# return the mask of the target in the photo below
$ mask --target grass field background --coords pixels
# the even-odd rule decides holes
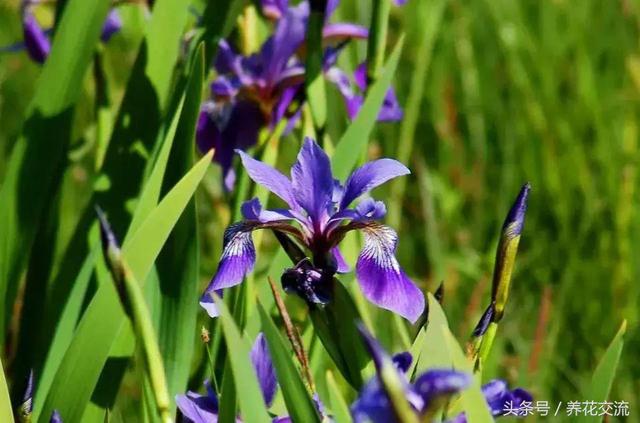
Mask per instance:
[[[638,332],[640,288],[640,223],[639,208],[640,2],[633,0],[472,0],[410,0],[406,6],[392,8],[388,49],[404,34],[405,44],[393,83],[406,114],[402,122],[377,125],[369,144],[367,157],[395,157],[409,166],[413,174],[378,190],[375,196],[386,201],[389,213],[385,221],[399,231],[400,239],[398,257],[410,277],[432,293],[443,280],[445,289],[444,308],[455,336],[464,341],[488,302],[495,251],[503,218],[523,182],[530,181],[532,189],[509,301],[488,372],[531,389],[537,399],[553,403],[588,399],[583,392],[601,355],[625,318],[628,325],[626,343],[610,399],[630,401],[631,421],[638,421],[640,378],[640,336]],[[39,228],[29,269],[40,269],[39,259],[56,269],[97,183],[100,129],[96,119],[96,91],[91,69],[85,76],[76,106],[60,192],[46,220]],[[1,53],[0,58],[0,184],[4,180],[42,69],[22,53]],[[200,293],[213,273],[220,253],[222,232],[233,216],[232,200],[221,191],[218,167],[211,166],[197,194],[198,206]],[[140,6],[128,4],[119,6],[125,21],[124,30],[100,49],[110,96],[108,110],[113,120],[122,99],[147,20]],[[20,6],[16,0],[0,1],[0,46],[21,40]],[[15,369],[25,365],[16,351],[22,289],[18,292],[3,359]],[[330,88],[328,137],[336,141],[348,124],[339,94]],[[370,0],[341,1],[339,18],[369,24]],[[263,235],[254,285],[263,290],[263,276],[277,247],[272,235]],[[298,131],[280,140],[280,169],[287,169],[301,140]],[[366,53],[366,44],[352,43],[339,62],[352,71]],[[202,349],[196,341],[191,376],[201,368]],[[47,314],[39,315],[32,324],[38,334],[46,330]],[[53,293],[52,278],[43,276],[44,292]],[[382,339],[391,350],[400,347],[392,336]],[[126,421],[127,395],[123,395],[120,417]],[[389,313],[374,314],[382,328]],[[259,36],[266,34],[267,24],[256,26]],[[294,310],[301,304],[295,299],[286,299]],[[144,107],[132,117],[145,120]],[[210,324],[199,309],[198,322]],[[52,14],[44,10],[42,20],[52,19]],[[304,323],[303,311],[293,315]],[[32,356],[43,361],[41,349]]]

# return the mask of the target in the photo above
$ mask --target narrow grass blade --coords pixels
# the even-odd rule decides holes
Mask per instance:
[[[249,423],[261,423],[270,421],[269,417],[255,372],[250,360],[250,346],[246,339],[243,339],[238,328],[235,323],[231,314],[225,303],[216,297],[215,302],[220,314],[219,317],[229,353],[228,357],[231,367],[236,387],[241,390],[238,400],[242,421]]]
[[[324,51],[322,45],[322,32],[325,20],[325,11],[322,7],[327,4],[321,1],[311,3],[311,10],[307,27],[306,39],[307,55],[305,70],[305,82],[306,94],[315,128],[320,143],[322,143],[322,136],[327,118],[327,104],[325,82],[323,71],[323,63]]]
[[[619,363],[623,347],[627,324],[625,319],[622,323],[617,333],[614,337],[597,366],[592,377],[591,382],[584,392],[584,398],[588,398],[589,401],[593,401],[597,404],[608,401],[610,393]],[[601,421],[602,419],[595,418],[587,416],[583,416],[580,420],[582,422]]]
[[[419,357],[417,358],[415,371],[417,375],[431,368],[452,368],[453,359],[448,348],[443,347],[447,344],[443,344],[442,333],[444,327],[448,330],[448,324],[447,319],[441,307],[433,295],[428,294],[428,320],[425,329],[420,330],[424,335],[419,334],[416,338],[412,351],[419,351]]]
[[[479,376],[474,376],[472,383],[469,387],[461,392],[460,398],[460,402],[469,422],[485,423],[494,421],[481,389]],[[449,351],[449,353],[453,360],[454,369],[465,372],[469,374],[473,374],[473,365],[467,358],[463,352],[458,342],[448,328],[444,326],[440,328],[442,332],[441,336],[444,341],[444,345]]]
[[[44,422],[54,409],[58,409],[64,417],[66,422],[79,422],[85,407],[97,382],[112,345],[124,323],[124,314],[119,310],[117,294],[112,286],[104,285],[99,288],[87,309],[57,371],[44,404],[40,420]],[[211,151],[195,165],[165,197],[144,222],[132,238],[123,248],[123,254],[137,280],[144,281],[161,249],[178,219],[191,198],[204,175],[212,156]]]
[[[330,371],[327,371],[326,377],[327,381],[327,386],[329,393],[330,406],[333,418],[335,419],[336,423],[351,423],[352,421],[348,404],[340,392],[340,389],[333,375]]]
[[[100,249],[100,246],[96,236],[93,248],[90,253],[86,258],[76,279],[73,284],[73,288],[65,305],[58,324],[55,328],[55,333],[44,363],[43,369],[38,379],[34,401],[34,411],[33,420],[37,422],[39,412],[42,408],[45,399],[45,395],[48,391],[54,377],[57,366],[61,361],[66,350],[73,338],[74,331],[81,312],[82,306],[86,293]]]
[[[369,361],[369,356],[365,349],[360,335],[357,329],[356,322],[361,320],[357,309],[348,292],[338,280],[334,279],[334,297],[331,303],[322,308],[316,307],[310,309],[309,313],[316,332],[324,346],[343,376],[357,391],[363,385],[362,371]]]
[[[196,217],[196,202],[194,197],[189,202],[164,246],[157,262],[161,303],[158,331],[161,351],[166,366],[169,390],[172,397],[185,391],[188,379],[197,328],[198,295],[199,269],[199,243]],[[194,163],[195,129],[199,113],[204,74],[204,50],[202,45],[194,53],[194,59],[186,86],[184,107],[181,111],[180,123],[177,130],[163,184],[164,191],[168,191]]]
[[[336,146],[332,159],[332,166],[335,177],[340,180],[345,180],[356,164],[361,152],[364,152],[385,96],[397,67],[403,44],[403,37],[396,44],[392,53],[387,61],[379,79],[372,85],[361,109],[356,117],[342,136]]]
[[[280,334],[277,328],[260,303],[258,303],[258,308],[262,323],[262,328],[268,343],[270,352],[280,386],[289,414],[293,421],[308,422],[320,422],[320,418],[313,402],[292,357],[290,350]]]
[[[391,6],[391,0],[373,0],[372,5],[371,22],[369,32],[369,37],[367,45],[367,76],[370,82],[375,82],[380,75],[384,61],[385,52],[387,40],[388,23]]]
[[[2,361],[0,359],[0,421],[9,423],[13,423],[14,421],[10,398],[7,384],[4,369],[2,365]]]

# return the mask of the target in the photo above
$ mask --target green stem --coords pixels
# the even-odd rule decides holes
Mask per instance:
[[[307,100],[310,107],[315,129],[319,143],[322,144],[323,135],[327,117],[327,105],[325,83],[323,73],[323,61],[322,32],[325,18],[326,0],[315,0],[311,2],[311,11],[306,36],[307,57],[306,62],[305,85]]]
[[[369,40],[367,48],[367,78],[369,87],[380,75],[384,62],[385,50],[388,27],[388,19],[391,7],[391,0],[374,0],[369,35]]]

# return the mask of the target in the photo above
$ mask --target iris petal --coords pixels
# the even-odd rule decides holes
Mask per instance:
[[[293,186],[290,180],[284,175],[277,170],[259,161],[254,159],[250,156],[242,151],[238,150],[237,153],[241,158],[242,162],[250,177],[255,182],[263,186],[286,202],[292,209],[297,209],[298,205],[295,199]]]
[[[23,17],[23,33],[25,46],[30,58],[40,64],[44,63],[50,52],[51,48],[50,40],[42,29],[33,15],[26,11]]]
[[[265,402],[268,407],[272,404],[277,388],[277,382],[274,368],[265,337],[264,337],[263,333],[259,333],[255,341],[251,350],[251,360],[257,375],[260,386]]]
[[[217,398],[199,394],[191,391],[190,391],[185,395],[176,395],[176,405],[180,410],[184,417],[195,423],[214,423],[218,421],[218,403]]]
[[[230,226],[225,230],[222,256],[219,265],[217,272],[207,289],[207,292],[230,287],[239,284],[243,279],[253,268],[256,258],[255,248],[252,240],[251,233],[258,225],[254,222],[240,222]]]
[[[309,138],[305,138],[303,145],[297,157],[297,161],[292,168],[291,172],[293,189],[294,194],[298,204],[304,209],[316,224],[327,214],[327,209],[331,202],[334,186],[334,180],[331,171],[330,162],[328,157],[324,151],[318,146],[316,142]]]
[[[395,255],[397,240],[397,235],[391,228],[374,223],[370,223],[361,227],[366,238],[356,266],[356,274],[363,293],[367,299],[378,306],[392,311],[404,317],[413,323],[418,319],[425,307],[424,295],[408,277],[400,267]]]

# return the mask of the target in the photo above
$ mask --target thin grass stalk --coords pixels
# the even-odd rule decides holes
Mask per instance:
[[[267,277],[277,307],[282,318],[287,336],[291,344],[295,354],[300,364],[309,389],[312,393],[316,393],[315,385],[311,374],[308,356],[307,355],[304,349],[302,340],[297,329],[292,322],[285,305],[271,277]]]
[[[316,134],[318,142],[323,145],[324,133],[327,117],[327,107],[326,90],[323,72],[323,57],[324,53],[322,45],[322,34],[324,23],[327,4],[327,0],[310,0],[310,13],[306,36],[306,42],[307,52],[305,78],[305,86],[307,98],[310,108]]]
[[[391,6],[391,0],[374,0],[373,5],[371,21],[369,33],[369,39],[367,47],[367,74],[368,86],[375,82],[380,75],[384,62],[388,28],[388,23]]]

